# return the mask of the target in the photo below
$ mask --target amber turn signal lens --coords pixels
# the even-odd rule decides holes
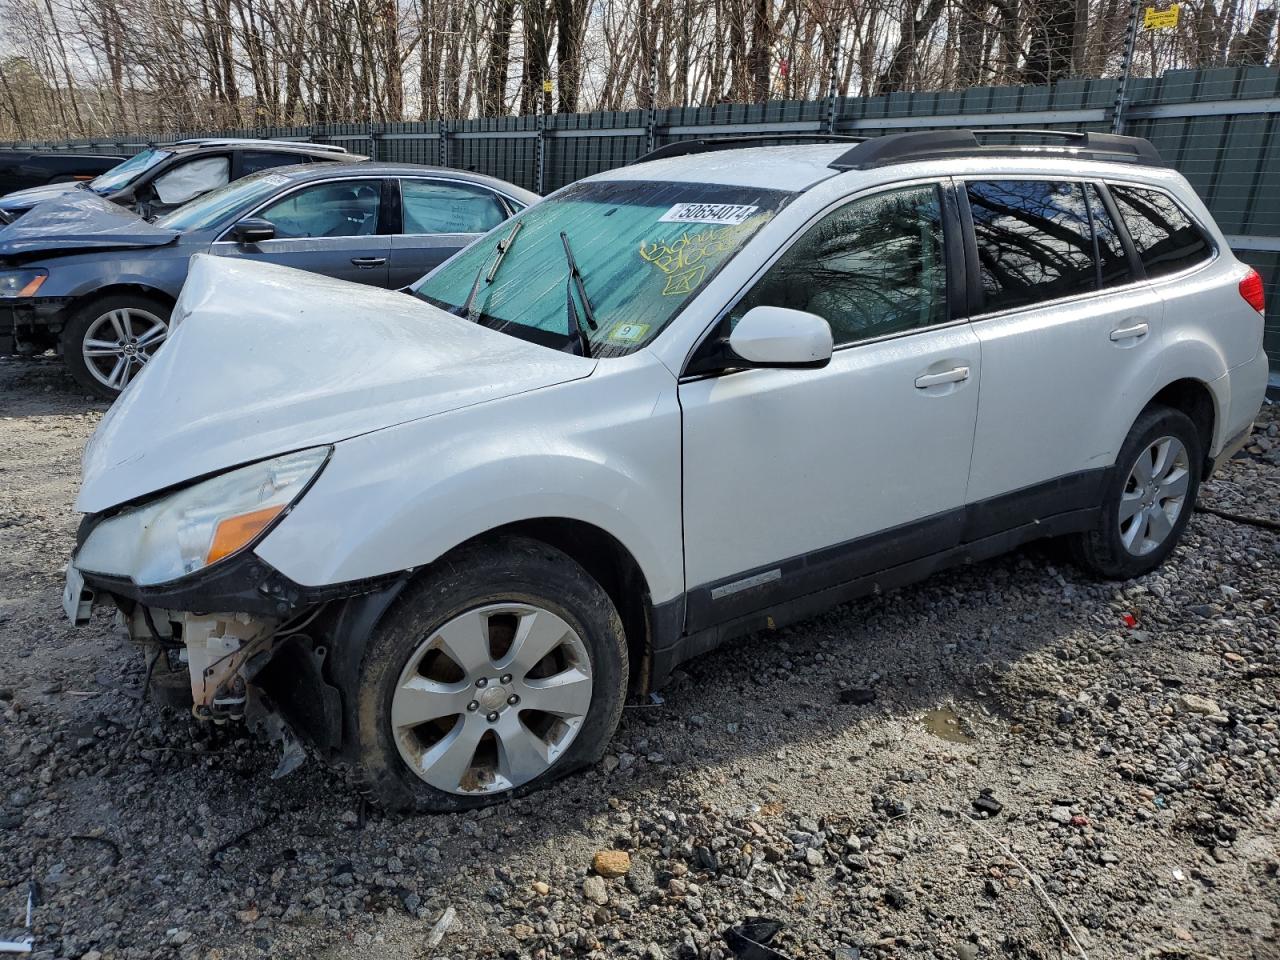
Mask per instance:
[[[284,510],[284,506],[273,506],[222,520],[216,527],[213,539],[206,558],[206,565],[213,563],[240,550],[259,534]]]
[[[34,277],[18,292],[17,297],[20,298],[33,297],[38,290],[47,278],[47,274],[41,274]]]

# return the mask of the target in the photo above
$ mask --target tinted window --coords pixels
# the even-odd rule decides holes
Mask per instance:
[[[1213,249],[1208,240],[1185,212],[1168,196],[1160,192],[1125,186],[1109,185],[1110,191],[1136,247],[1148,277],[1154,278],[1177,272],[1209,258]]]
[[[507,213],[493,193],[483,188],[435,181],[405,179],[401,181],[403,218],[403,233],[409,234],[460,233],[484,233],[506,219]]]
[[[731,325],[751,308],[762,304],[809,311],[828,319],[837,345],[940,323],[947,319],[946,278],[941,205],[936,186],[920,186],[880,193],[854,201],[825,217],[789,248],[730,314]]]
[[[241,177],[266,169],[274,167],[307,163],[309,159],[307,155],[266,151],[240,151]]]
[[[1085,187],[1093,222],[1095,241],[1095,258],[1098,264],[1099,285],[1104,288],[1128,283],[1133,279],[1130,263],[1111,217],[1096,188],[1091,184]]]
[[[1081,184],[1034,181],[991,181],[966,184],[974,225],[984,300],[983,312],[993,312],[1096,290],[1097,276],[1093,254],[1093,239]]]
[[[276,225],[276,238],[324,238],[366,236],[377,234],[382,181],[372,179],[320,184],[300,190],[263,210],[259,215]]]

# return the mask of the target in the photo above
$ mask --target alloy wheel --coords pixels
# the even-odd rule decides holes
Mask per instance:
[[[97,381],[114,391],[121,391],[151,357],[168,335],[168,323],[148,310],[132,307],[114,309],[98,317],[88,327],[81,348],[86,368]]]
[[[413,772],[434,788],[454,794],[494,794],[526,784],[548,770],[573,742],[591,706],[593,676],[586,645],[576,631],[556,613],[525,603],[488,605],[462,613],[432,632],[409,657],[392,695],[390,721],[400,756]]]
[[[1189,459],[1185,445],[1177,437],[1165,436],[1155,440],[1141,452],[1132,467],[1120,499],[1118,516],[1121,541],[1129,553],[1139,557],[1156,549],[1169,538],[1184,508],[1190,480]]]

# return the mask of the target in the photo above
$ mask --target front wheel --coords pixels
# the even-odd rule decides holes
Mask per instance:
[[[64,361],[75,380],[89,392],[103,399],[114,400],[162,345],[169,333],[170,306],[155,298],[139,294],[102,297],[81,306],[74,311],[62,333],[61,342]]]
[[[1077,562],[1088,571],[1106,579],[1128,579],[1145,574],[1160,565],[1175,548],[1184,531],[1194,507],[1203,459],[1200,437],[1192,421],[1183,412],[1156,405],[1142,412],[1126,439],[1108,481],[1097,527],[1075,536],[1072,544]]]
[[[535,789],[600,758],[619,721],[629,676],[626,641],[617,611],[605,591],[569,556],[538,541],[515,538],[465,549],[411,586],[379,626],[366,653],[357,694],[357,767],[363,787],[384,807],[397,810],[446,811],[479,806]]]

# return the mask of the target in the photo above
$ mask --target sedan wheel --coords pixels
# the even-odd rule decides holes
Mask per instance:
[[[469,611],[448,621],[417,647],[402,672],[391,703],[391,721],[401,757],[414,773],[438,790],[460,794],[501,792],[521,786],[546,772],[578,735],[591,703],[592,673],[586,646],[575,630],[555,613],[529,604],[497,604]]]
[[[81,346],[85,368],[100,384],[117,393],[124,388],[164,341],[168,333],[167,321],[146,309],[122,307],[104,313],[91,322]]]
[[[1157,439],[1143,450],[1132,467],[1119,506],[1121,541],[1131,554],[1142,556],[1158,548],[1171,534],[1183,510],[1190,481],[1187,450],[1181,441],[1170,435]]]

